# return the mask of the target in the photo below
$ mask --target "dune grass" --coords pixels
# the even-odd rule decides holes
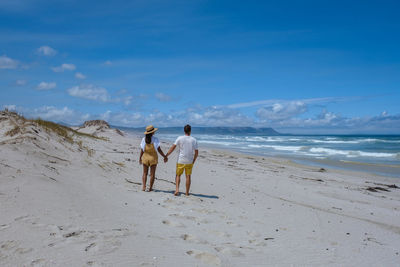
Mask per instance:
[[[106,138],[102,137],[98,137],[90,134],[84,133],[79,132],[66,126],[61,125],[53,122],[43,120],[39,118],[38,119],[30,120],[31,122],[35,123],[43,128],[48,131],[53,132],[62,137],[67,141],[71,143],[74,143],[73,135],[84,137],[85,137],[102,140],[107,140]]]
[[[5,133],[5,136],[9,136],[12,137],[19,133],[20,131],[21,133],[21,128],[17,125],[15,125],[13,129],[10,130]]]
[[[68,128],[68,127],[57,124],[53,122],[43,120],[39,118],[39,119],[30,120],[32,121],[32,122],[37,124],[39,126],[50,132],[53,132],[65,139],[67,141],[71,143],[74,143],[74,141],[71,135],[69,135],[69,134],[72,129]]]
[[[83,146],[82,140],[75,141],[73,137],[84,137],[106,141],[109,140],[105,137],[100,137],[85,133],[79,132],[71,128],[49,121],[44,120],[40,118],[34,119],[27,119],[23,116],[16,113],[5,110],[3,113],[8,113],[13,119],[10,121],[14,124],[14,128],[13,128],[5,133],[5,136],[10,136],[12,137],[18,134],[23,132],[26,125],[26,123],[32,123],[44,129],[45,131],[54,133],[61,137],[68,142],[72,144],[77,143],[80,148],[88,150],[88,155],[89,153],[91,156],[94,152],[89,149]]]

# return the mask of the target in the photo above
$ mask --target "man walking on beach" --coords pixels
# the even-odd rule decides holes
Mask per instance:
[[[166,155],[167,157],[174,151],[177,146],[179,150],[179,153],[176,168],[176,190],[174,194],[175,196],[179,195],[180,178],[184,170],[186,177],[186,194],[188,197],[191,183],[191,175],[193,166],[198,156],[198,149],[197,140],[191,136],[191,126],[187,124],[184,128],[185,136],[179,136],[171,147]]]

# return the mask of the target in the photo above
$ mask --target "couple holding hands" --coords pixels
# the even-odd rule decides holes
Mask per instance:
[[[158,161],[158,157],[157,150],[164,158],[164,162],[168,162],[168,157],[178,146],[179,153],[176,168],[176,189],[174,195],[179,195],[180,178],[184,171],[186,176],[186,195],[189,195],[191,180],[191,175],[193,166],[198,156],[198,149],[197,140],[191,136],[191,126],[187,124],[184,128],[185,136],[179,136],[166,154],[165,155],[161,149],[159,139],[153,135],[159,129],[153,127],[153,125],[146,126],[145,136],[142,140],[140,145],[141,149],[139,159],[139,163],[143,165],[142,190],[145,192],[148,173],[150,168],[150,186],[148,191],[152,191],[155,178],[155,174]]]

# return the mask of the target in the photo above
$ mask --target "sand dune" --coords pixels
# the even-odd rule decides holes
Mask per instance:
[[[398,266],[400,260],[400,192],[398,179],[362,173],[328,170],[298,165],[283,159],[258,157],[200,148],[200,157],[194,169],[191,196],[173,196],[175,153],[167,164],[158,164],[154,193],[140,191],[141,167],[138,163],[139,139],[99,125],[88,125],[71,130],[42,122],[26,120],[13,113],[0,111],[0,266],[291,266]],[[167,150],[167,143],[162,143],[162,149]]]

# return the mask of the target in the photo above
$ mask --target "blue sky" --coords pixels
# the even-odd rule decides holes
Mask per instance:
[[[140,127],[150,124],[158,126],[181,126],[187,123],[197,126],[241,126],[272,127],[279,131],[295,133],[365,133],[400,134],[400,19],[398,15],[400,5],[398,1],[132,1],[79,1],[1,0],[0,8],[0,107],[15,110],[29,117],[36,117],[76,125],[90,119],[104,119],[114,125]]]

